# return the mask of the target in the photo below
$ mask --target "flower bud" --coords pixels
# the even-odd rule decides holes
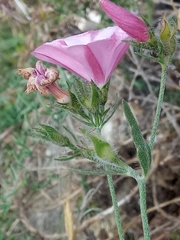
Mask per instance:
[[[161,28],[160,29],[160,38],[163,42],[164,41],[170,38],[171,34],[171,29],[169,24],[166,18],[165,14],[163,14],[162,19],[160,23]]]
[[[171,27],[166,18],[165,14],[163,14],[162,19],[160,23],[160,39],[162,43],[165,56],[169,56],[172,57],[176,49],[176,42],[175,35],[177,32],[177,25],[178,24],[174,23],[173,27]]]

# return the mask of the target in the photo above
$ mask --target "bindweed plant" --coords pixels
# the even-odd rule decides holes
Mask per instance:
[[[150,240],[150,234],[146,209],[146,180],[151,167],[152,159],[152,152],[159,120],[160,116],[165,87],[166,75],[168,67],[171,62],[176,49],[176,37],[177,27],[176,23],[170,24],[167,20],[164,13],[155,32],[151,26],[146,20],[144,22],[129,12],[122,8],[107,0],[101,0],[100,4],[102,8],[107,14],[118,26],[109,27],[95,31],[91,31],[81,34],[45,43],[34,50],[32,55],[39,59],[36,64],[35,68],[18,69],[19,73],[27,80],[27,88],[26,93],[30,93],[37,90],[44,95],[51,93],[57,100],[57,105],[64,110],[84,126],[79,129],[82,137],[76,136],[68,127],[62,127],[63,131],[59,132],[51,126],[41,124],[33,129],[31,134],[35,137],[49,141],[57,145],[68,149],[68,154],[59,157],[55,160],[65,161],[80,157],[86,158],[102,166],[102,169],[84,171],[84,173],[93,174],[103,174],[107,175],[108,182],[114,208],[115,217],[120,240],[124,240],[124,235],[113,183],[112,176],[120,174],[134,178],[137,182],[139,188],[140,198],[140,205],[144,237],[145,240]],[[146,58],[161,65],[162,71],[158,101],[150,138],[149,143],[144,139],[137,121],[133,114],[131,109],[126,101],[122,101],[123,110],[130,128],[132,138],[136,149],[137,155],[141,168],[141,174],[135,170],[118,157],[112,146],[102,137],[101,131],[103,127],[109,120],[117,109],[119,101],[116,95],[113,107],[107,109],[106,105],[108,98],[109,80],[112,73],[130,45],[134,46],[134,51],[138,56]],[[67,82],[68,90],[61,89],[55,82],[60,78],[59,73],[56,68],[46,68],[41,61],[45,61],[62,67],[78,75],[82,80],[77,80],[72,84]]]

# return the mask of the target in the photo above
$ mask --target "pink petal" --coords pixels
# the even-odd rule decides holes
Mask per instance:
[[[37,61],[36,64],[36,68],[39,73],[39,74],[44,75],[45,75],[46,69],[43,65],[41,61]]]
[[[53,64],[59,65],[65,68],[66,69],[71,71],[75,73],[84,79],[88,81],[92,81],[91,80],[89,76],[88,73],[80,61],[80,63],[75,59],[80,57],[80,52],[76,51],[78,50],[76,46],[74,50],[72,47],[71,51],[65,44],[61,45],[61,41],[59,39],[53,41],[49,43],[48,42],[42,45],[35,49],[32,53],[32,55],[41,60],[49,62]]]
[[[123,30],[116,26],[117,27],[113,27],[114,32],[111,32],[111,37],[110,37],[106,39],[93,42],[89,43],[88,45],[91,50],[96,57],[96,58],[101,65],[101,67],[104,73],[105,78],[104,81],[105,82],[107,81],[120,60],[122,58],[129,46],[127,43],[126,43],[122,41],[130,39],[129,38],[129,37]]]
[[[91,50],[88,46],[84,46],[84,50],[85,56],[90,67],[92,71],[93,75],[92,79],[94,79],[94,81],[97,85],[99,84],[103,84],[105,80],[105,77],[100,64],[95,56]]]
[[[91,31],[63,39],[59,39],[42,45],[35,49],[31,54],[39,59],[64,67],[64,68],[73,72],[81,77],[87,81],[93,80],[98,86],[102,86],[108,81],[110,76],[127,49],[129,45],[122,41],[129,39],[129,35],[117,26],[115,26],[95,31]]]
[[[41,85],[42,85],[41,82],[45,77],[42,75],[38,75],[36,78],[36,84]]]
[[[110,18],[122,29],[130,36],[138,41],[143,42],[144,42],[148,41],[149,37],[147,26],[145,25],[143,21],[142,21],[138,18],[123,8],[113,3],[108,0],[100,0],[100,4],[103,9]]]

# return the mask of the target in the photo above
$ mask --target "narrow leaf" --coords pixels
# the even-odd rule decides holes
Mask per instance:
[[[71,132],[67,127],[63,126],[63,127],[72,137],[76,143],[77,145],[78,143],[78,141],[75,135],[73,135],[75,134]]]
[[[150,168],[151,162],[151,151],[149,146],[142,136],[140,129],[136,120],[130,108],[127,103],[123,99],[122,103],[125,115],[128,122],[130,126],[133,140],[136,147],[138,159],[142,168],[144,174],[146,177],[148,173]]]
[[[39,128],[35,128],[34,130],[41,134],[37,135],[39,134],[35,134],[35,136],[37,136],[41,138],[52,142],[60,146],[64,147],[68,147],[73,150],[76,151],[79,149],[71,143],[69,139],[65,136],[56,131],[53,127],[46,125],[42,124],[41,123]]]
[[[119,102],[117,94],[116,97],[115,103],[112,107],[111,113],[110,114],[103,123],[103,126],[106,124],[113,115],[117,109],[119,105]]]
[[[92,123],[87,122],[79,118],[75,115],[73,113],[72,117],[78,121],[88,126],[92,127]]]
[[[60,161],[66,161],[74,159],[76,157],[80,156],[79,152],[78,154],[77,152],[76,154],[64,156],[61,156],[57,158],[55,158],[55,160]]]

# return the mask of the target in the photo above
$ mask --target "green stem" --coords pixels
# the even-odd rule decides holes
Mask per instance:
[[[108,174],[107,173],[107,177],[110,191],[113,205],[114,208],[115,218],[117,226],[119,237],[120,240],[124,240],[124,235],[122,227],[121,218],[120,219],[119,209],[116,197],[115,188],[114,190],[114,185],[112,177],[112,175]],[[106,170],[108,170],[107,168]]]
[[[151,134],[150,141],[149,145],[151,150],[152,150],[154,143],[155,138],[158,126],[161,110],[162,105],[163,101],[164,94],[165,90],[166,77],[168,66],[165,64],[160,65],[162,66],[162,71],[160,87],[158,101],[157,105],[156,112],[155,116],[152,130]]]
[[[140,208],[142,221],[144,237],[144,240],[150,240],[150,234],[148,222],[146,206],[146,188],[145,179],[143,178],[141,178],[137,180],[139,189],[140,199]]]

